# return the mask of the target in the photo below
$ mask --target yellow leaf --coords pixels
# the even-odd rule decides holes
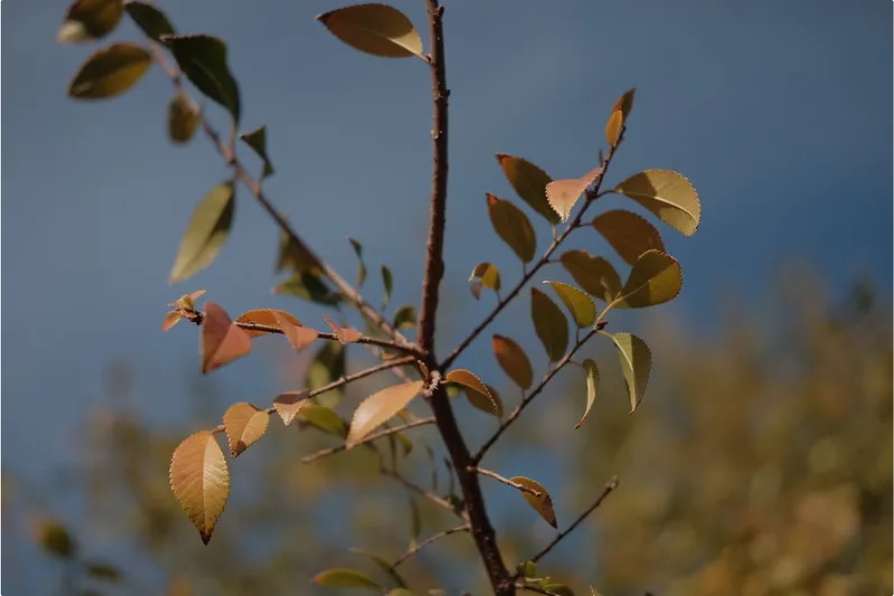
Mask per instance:
[[[488,386],[483,383],[478,377],[469,371],[464,369],[456,369],[447,373],[444,379],[445,382],[452,383],[463,386],[466,390],[467,397],[472,405],[481,410],[499,417],[502,412],[502,404],[490,392]]]
[[[547,295],[536,288],[532,288],[532,296],[531,300],[532,316],[536,332],[548,355],[550,362],[556,362],[562,358],[566,350],[568,342],[568,334],[567,319],[559,308]]]
[[[642,399],[648,383],[651,365],[651,353],[646,343],[638,337],[627,333],[616,333],[611,336],[619,352],[623,374],[628,391],[631,407],[630,413],[632,414]]]
[[[667,170],[646,170],[627,179],[618,184],[614,191],[629,197],[641,204],[663,221],[687,236],[694,234],[699,224],[701,212],[698,194],[689,181],[679,173]]]
[[[521,346],[513,340],[501,335],[495,334],[492,339],[492,349],[502,369],[521,389],[529,389],[533,382],[533,372],[529,359]]]
[[[61,43],[72,43],[101,38],[111,32],[118,24],[123,14],[123,7],[122,0],[77,0],[70,7],[65,20],[58,33],[57,40]]]
[[[193,136],[201,120],[201,115],[196,109],[191,100],[182,92],[178,92],[176,96],[169,103],[167,116],[168,118],[168,134],[171,141],[178,144],[183,144],[188,142]]]
[[[175,496],[200,534],[202,540],[206,545],[211,538],[216,522],[224,509],[229,495],[230,482],[228,469],[224,455],[212,433],[208,431],[200,431],[190,436],[177,447],[173,454],[170,469],[170,485]]]
[[[552,287],[571,313],[578,327],[582,328],[591,326],[595,323],[596,315],[596,308],[594,303],[590,297],[584,292],[573,286],[559,282],[543,281]]]
[[[355,411],[346,442],[348,449],[350,449],[380,425],[394,416],[419,394],[423,387],[423,381],[412,381],[383,389],[366,398]]]
[[[665,251],[664,245],[657,229],[641,216],[625,210],[613,210],[602,213],[594,219],[592,225],[609,243],[628,264],[635,264],[640,255],[647,250],[653,249]]]
[[[553,224],[558,222],[559,218],[549,205],[546,194],[546,186],[552,181],[551,177],[540,168],[529,161],[508,154],[498,153],[496,157],[506,177],[516,192],[527,204]]]
[[[563,223],[567,220],[572,209],[580,197],[586,190],[602,174],[603,170],[602,166],[600,165],[590,171],[580,178],[552,181],[546,187],[546,194],[550,205],[559,215]]]
[[[282,420],[285,426],[289,426],[295,418],[297,414],[303,410],[305,406],[309,405],[307,400],[308,390],[303,390],[294,392],[286,392],[282,393],[275,398],[273,404],[275,410]]]
[[[202,364],[203,362],[202,372],[207,373],[249,353],[252,347],[251,340],[247,333],[232,322],[223,308],[209,301],[205,306],[205,315],[202,323],[201,344]]]
[[[287,339],[296,351],[300,351],[318,339],[319,333],[313,329],[294,324],[291,320],[278,314],[283,311],[273,311],[276,318],[277,324],[282,330]]]
[[[269,415],[265,410],[260,410],[253,405],[245,402],[241,402],[233,405],[226,411],[223,417],[223,421],[229,444],[231,454],[236,457],[242,453],[250,446],[261,438],[266,433],[269,422]]]
[[[627,281],[621,291],[616,308],[640,308],[657,305],[671,300],[679,294],[682,284],[682,275],[679,263],[672,257],[662,252],[655,250],[649,250],[641,255],[632,269]]]
[[[620,277],[609,262],[602,257],[592,256],[589,252],[582,250],[575,250],[564,253],[560,260],[565,268],[579,286],[588,293],[606,302],[610,302],[617,296],[621,289]]]
[[[163,323],[162,328],[163,332],[169,330],[181,320],[182,316],[178,311],[171,311],[166,314]]]
[[[629,90],[616,101],[613,107],[612,112],[606,127],[606,137],[610,146],[614,147],[618,143],[622,129],[626,125],[626,121],[632,109],[635,92],[635,88]]]
[[[585,359],[582,364],[586,376],[587,392],[587,399],[585,411],[581,419],[575,427],[576,430],[584,424],[588,417],[594,404],[598,389],[600,378],[599,370],[596,362],[591,359]]]
[[[493,387],[489,385],[485,385],[488,393],[484,394],[476,390],[466,387],[464,392],[469,402],[473,407],[498,418],[502,417],[504,409],[502,401],[499,395]]]
[[[557,528],[557,522],[551,498],[549,494],[541,484],[529,478],[518,476],[510,478],[511,481],[524,487],[538,492],[541,496],[537,496],[525,491],[519,491],[527,501],[553,528]]]
[[[298,319],[289,313],[281,310],[271,309],[256,309],[245,312],[236,319],[235,323],[249,323],[282,329],[280,318],[293,325],[299,327],[303,324]],[[270,333],[262,330],[243,329],[251,337],[257,337]]]
[[[525,214],[511,203],[488,193],[487,200],[490,218],[493,226],[497,233],[525,264],[534,259],[536,248],[536,238],[534,230]]]
[[[235,208],[234,188],[231,181],[217,186],[208,193],[196,207],[180,245],[170,276],[170,284],[182,281],[194,275],[208,266],[215,260],[229,235]]]
[[[352,343],[357,341],[363,337],[362,332],[353,328],[343,328],[336,324],[331,318],[324,314],[323,317],[326,322],[340,341],[344,344]]]
[[[69,87],[68,93],[71,97],[79,99],[103,99],[118,95],[126,91],[139,81],[148,69],[152,62],[151,58],[147,51],[141,47],[131,43],[117,43],[92,54],[79,70]]]
[[[346,7],[319,15],[315,18],[325,25],[340,40],[358,50],[381,57],[407,57],[415,55],[424,59],[422,40],[409,19],[398,10],[383,4],[370,3]]]
[[[169,306],[191,310],[195,309],[195,300],[199,297],[206,293],[206,290],[200,290],[181,296],[178,300],[167,305]]]
[[[476,300],[479,299],[482,287],[492,288],[498,295],[501,288],[501,282],[499,270],[493,265],[489,263],[479,263],[474,269],[468,280],[471,284],[470,288],[472,294]]]

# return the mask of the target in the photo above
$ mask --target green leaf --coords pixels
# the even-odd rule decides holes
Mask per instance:
[[[279,273],[285,270],[290,270],[294,273],[299,273],[307,271],[319,277],[323,272],[322,266],[310,250],[303,243],[300,239],[283,232],[280,236],[280,249],[276,268],[276,272]]]
[[[663,221],[687,236],[694,234],[699,224],[701,212],[699,197],[695,189],[687,179],[677,172],[666,170],[646,170],[627,179],[618,184],[614,191],[635,200]]]
[[[537,577],[536,573],[536,564],[531,561],[525,561],[517,564],[517,570],[518,574],[522,577],[529,578],[533,578]]]
[[[627,119],[632,109],[635,92],[635,88],[629,90],[616,101],[613,107],[612,112],[605,130],[607,140],[610,146],[616,146],[620,138],[621,131],[626,124]]]
[[[467,388],[464,391],[469,402],[472,406],[487,414],[500,418],[502,417],[504,410],[503,404],[499,395],[491,385],[485,385],[488,391],[487,395],[471,389]]]
[[[628,333],[616,333],[611,336],[619,352],[623,374],[629,395],[631,407],[630,413],[632,414],[642,399],[648,383],[651,365],[651,352],[646,343],[638,337]]]
[[[263,161],[263,167],[261,180],[275,173],[267,153],[266,132],[266,125],[263,125],[251,132],[241,134],[240,139],[244,141]]]
[[[166,15],[155,7],[146,3],[134,1],[128,1],[124,7],[130,17],[144,33],[148,37],[158,42],[163,35],[175,35],[175,30]]]
[[[488,193],[487,202],[491,221],[495,230],[501,238],[516,254],[525,264],[534,259],[536,248],[536,236],[534,230],[525,214],[511,203]]]
[[[70,7],[56,38],[61,43],[74,43],[101,38],[113,31],[118,24],[123,14],[122,0],[77,0]]]
[[[367,575],[361,572],[349,569],[332,569],[320,573],[313,577],[313,583],[326,587],[337,588],[361,588],[381,592],[384,588]]]
[[[396,570],[392,568],[390,563],[382,557],[374,553],[364,550],[356,548],[350,548],[351,552],[363,555],[367,557],[396,584],[399,588],[406,588],[406,583]],[[393,594],[396,590],[394,590],[389,594]]]
[[[575,427],[576,430],[584,424],[588,417],[594,404],[598,389],[600,378],[599,370],[596,362],[591,359],[585,359],[582,364],[586,376],[587,392],[587,399],[585,411],[581,419]]]
[[[569,338],[567,320],[559,307],[544,293],[536,288],[532,288],[531,306],[532,310],[532,316],[536,332],[548,355],[550,362],[556,362],[562,358],[567,348]]]
[[[663,242],[657,229],[641,216],[625,210],[612,210],[600,214],[592,221],[592,225],[627,263],[633,265],[642,253],[651,249],[665,251]]]
[[[565,252],[560,259],[562,264],[578,285],[588,293],[608,303],[612,301],[621,292],[621,283],[619,275],[608,261],[601,257],[590,255],[589,251],[579,250]]]
[[[309,390],[314,391],[329,384],[345,375],[346,367],[346,358],[343,344],[339,342],[325,342],[312,359],[306,375],[306,383]],[[344,386],[316,396],[314,399],[317,404],[329,407],[335,407],[344,391]]]
[[[273,289],[273,293],[292,295],[308,301],[329,306],[336,306],[341,303],[342,299],[341,295],[331,290],[320,276],[310,271],[302,271],[294,275],[286,281]]]
[[[121,577],[121,573],[117,567],[108,563],[102,562],[87,562],[85,565],[85,569],[88,576],[95,579],[112,583],[116,583],[120,581]]]
[[[549,584],[542,587],[547,592],[556,596],[574,596],[574,592],[569,586],[561,584]]]
[[[416,548],[422,529],[422,521],[420,512],[416,501],[412,496],[408,494],[409,506],[411,517],[411,524],[410,537],[408,549],[412,549]]]
[[[163,36],[162,41],[172,52],[182,72],[196,87],[202,93],[228,110],[237,125],[240,119],[240,96],[238,86],[229,69],[227,62],[227,45],[220,39],[206,35],[172,36]]]
[[[395,58],[417,56],[424,59],[422,39],[408,18],[398,10],[386,5],[370,3],[346,7],[322,14],[315,17],[332,33],[342,41],[352,47],[363,52],[378,56]]]
[[[474,269],[468,280],[470,283],[470,291],[477,301],[480,297],[481,289],[485,287],[493,289],[498,295],[501,288],[501,282],[499,270],[493,265],[489,263],[479,263]]]
[[[171,141],[178,144],[183,144],[188,142],[193,137],[201,119],[201,115],[187,96],[179,91],[171,101],[168,108],[168,133]]]
[[[348,238],[358,259],[359,263],[357,279],[357,286],[361,288],[367,277],[367,269],[363,257],[363,248],[359,241],[358,241],[353,238]]]
[[[77,99],[102,99],[116,96],[128,90],[141,79],[152,63],[151,58],[147,51],[138,45],[127,43],[117,43],[92,54],[79,70],[69,87],[68,95]]]
[[[77,550],[76,542],[66,528],[62,524],[52,521],[44,521],[37,527],[37,538],[40,545],[44,550],[53,555],[58,557],[67,559],[73,557]]]
[[[591,298],[584,292],[573,286],[559,282],[546,281],[542,282],[551,285],[554,290],[570,311],[578,327],[582,328],[591,326],[595,323],[596,317],[596,308]]]
[[[381,272],[384,290],[383,308],[387,306],[390,302],[393,286],[393,276],[391,270],[385,265],[381,265]]]
[[[550,176],[537,166],[526,160],[500,152],[496,157],[506,177],[516,192],[527,204],[553,224],[559,223],[560,217],[550,206],[546,194],[546,187],[552,180]]]
[[[539,492],[539,497],[527,491],[519,491],[535,511],[537,511],[549,525],[556,529],[557,521],[551,497],[544,487],[539,483],[527,477],[516,476],[509,479],[513,482],[524,487]]]
[[[492,337],[492,349],[501,367],[512,380],[523,390],[529,389],[533,382],[533,371],[529,359],[521,346],[510,338],[496,334]]]
[[[170,283],[180,282],[194,275],[211,264],[218,255],[229,235],[235,208],[235,199],[233,183],[229,182],[217,186],[209,192],[197,206],[181,242],[170,276]]]
[[[652,306],[670,301],[678,295],[682,286],[682,275],[679,263],[672,257],[660,251],[650,250],[641,255],[634,266],[618,298],[617,308],[640,308]]]
[[[298,414],[303,420],[322,431],[335,436],[343,438],[347,436],[347,425],[343,419],[334,412],[331,408],[315,404],[306,404]]]
[[[417,316],[415,307],[411,305],[406,305],[401,307],[396,311],[393,324],[395,328],[416,328],[417,324]]]

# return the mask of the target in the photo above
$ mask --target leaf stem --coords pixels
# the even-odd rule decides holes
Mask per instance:
[[[440,539],[455,533],[466,532],[470,531],[470,526],[467,524],[443,531],[436,534],[423,541],[413,548],[410,549],[391,565],[390,569],[393,570],[424,548]]]
[[[362,440],[355,443],[355,446],[363,444],[419,426],[433,424],[435,421],[434,416],[413,421],[400,426],[388,428],[376,433],[370,434]],[[321,458],[340,452],[347,450],[347,444],[342,444],[334,447],[321,450],[309,455],[302,457],[301,463],[309,463]]]

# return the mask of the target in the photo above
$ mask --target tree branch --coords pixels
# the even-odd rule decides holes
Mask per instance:
[[[468,469],[482,475],[487,476],[523,492],[526,492],[536,497],[542,496],[540,491],[524,486],[488,470],[470,466]]]
[[[468,524],[443,531],[432,536],[420,543],[415,547],[409,550],[391,565],[390,569],[393,570],[408,559],[416,554],[425,547],[444,537],[461,532],[467,532],[471,529]]]
[[[411,428],[435,423],[434,417],[429,417],[407,423],[397,427],[388,428],[376,433],[371,434],[354,445],[359,445],[374,441],[374,440],[405,431]],[[324,457],[346,450],[348,445],[343,444],[337,446],[321,450],[315,453],[302,457],[301,463],[309,463],[318,459]]]

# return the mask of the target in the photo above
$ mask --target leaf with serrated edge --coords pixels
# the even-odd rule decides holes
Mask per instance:
[[[77,0],[70,7],[65,20],[58,33],[57,40],[61,43],[72,43],[101,38],[113,31],[120,21],[123,14],[122,0]]]
[[[559,215],[563,222],[567,221],[571,210],[584,192],[603,172],[602,166],[598,166],[579,178],[553,181],[546,185],[546,194],[549,204]]]
[[[490,395],[486,386],[476,375],[465,369],[455,369],[448,372],[444,378],[444,382],[458,384],[489,397]]]
[[[464,392],[469,402],[473,407],[498,418],[502,417],[504,409],[502,401],[499,395],[493,387],[489,385],[485,385],[488,391],[487,395],[483,394],[478,391],[472,389],[466,388]]]
[[[623,210],[610,210],[599,215],[592,221],[592,225],[627,263],[631,265],[635,264],[640,255],[647,250],[653,249],[664,251],[665,247],[657,229],[644,218],[634,213]]]
[[[236,457],[242,453],[266,433],[269,422],[269,414],[265,411],[259,409],[253,405],[245,402],[239,402],[228,408],[223,417],[224,428],[227,435],[231,454]]]
[[[529,389],[533,382],[533,371],[529,359],[521,346],[509,337],[495,334],[492,339],[492,349],[501,367],[512,380],[523,390]]]
[[[618,349],[625,381],[630,399],[631,407],[630,413],[632,414],[642,399],[648,383],[651,365],[651,353],[646,343],[638,337],[627,333],[617,333],[612,335],[613,341]]]
[[[536,235],[530,222],[525,214],[511,203],[488,193],[486,196],[490,218],[494,229],[502,239],[525,264],[532,261],[536,251]]]
[[[544,293],[536,288],[532,288],[531,306],[532,317],[537,335],[547,352],[550,362],[557,362],[562,358],[567,348],[569,338],[567,320],[559,307]]]
[[[200,534],[202,540],[206,545],[211,538],[216,522],[224,509],[229,495],[230,483],[228,468],[223,452],[210,431],[200,431],[185,439],[175,450],[172,457],[169,475],[171,488],[175,496]]]
[[[332,330],[333,332],[343,344],[353,343],[361,339],[363,336],[362,332],[353,328],[343,328],[336,324],[331,318],[324,314],[323,317],[326,322]]]
[[[539,492],[541,496],[536,496],[526,491],[519,491],[533,508],[554,528],[558,526],[551,498],[549,494],[541,484],[529,478],[516,476],[509,479],[513,482],[532,490]]]
[[[282,328],[280,324],[280,317],[295,326],[302,326],[301,321],[289,313],[281,310],[271,309],[255,309],[245,312],[236,319],[235,323],[250,323],[270,327]],[[267,331],[259,330],[243,329],[251,337],[257,337],[270,333]]]
[[[499,152],[496,157],[506,177],[520,198],[551,223],[556,224],[559,220],[558,215],[553,211],[548,202],[546,194],[546,187],[553,179],[536,165],[524,159]]]
[[[306,389],[301,391],[285,392],[278,395],[274,400],[273,405],[275,410],[282,420],[285,426],[289,426],[295,418],[297,414],[303,410],[308,405],[307,396],[309,392]]]
[[[355,410],[346,443],[349,450],[380,425],[397,414],[397,412],[406,407],[419,393],[424,385],[423,381],[412,381],[383,389],[366,398]]]
[[[332,33],[346,44],[356,49],[375,56],[397,58],[414,56],[423,57],[423,46],[421,37],[407,17],[396,9],[386,5],[371,3],[346,7],[322,14],[315,17]]]
[[[627,281],[622,289],[616,305],[617,308],[642,308],[657,305],[671,300],[679,294],[682,286],[682,273],[679,263],[672,257],[660,251],[650,250],[642,254],[632,269]]]
[[[560,260],[562,264],[578,285],[589,294],[609,303],[617,296],[621,289],[620,277],[610,263],[602,257],[593,256],[586,250],[575,250],[564,253]]]
[[[148,52],[138,45],[127,43],[116,43],[91,55],[79,69],[69,87],[68,95],[77,99],[103,99],[119,95],[128,90],[140,80],[152,64],[152,60]]]
[[[559,282],[545,281],[543,283],[550,285],[566,306],[571,313],[578,327],[582,328],[591,326],[595,323],[596,317],[596,308],[594,303],[590,297],[583,291],[571,285]]]
[[[498,295],[501,288],[501,284],[500,273],[496,266],[486,263],[479,263],[474,269],[468,280],[470,283],[470,291],[477,301],[480,297],[482,287],[492,288]]]
[[[584,424],[588,417],[594,404],[598,389],[600,378],[599,370],[596,362],[591,359],[585,359],[581,365],[586,375],[587,393],[587,399],[585,411],[581,419],[574,428],[580,428]]]
[[[233,184],[228,182],[217,186],[208,193],[196,207],[180,245],[170,276],[170,283],[180,282],[194,275],[211,264],[218,255],[230,233],[235,207],[235,198]]]
[[[694,234],[698,227],[701,213],[699,197],[695,189],[685,177],[674,171],[656,169],[643,171],[619,183],[613,191],[635,200],[663,221],[687,236]]]
[[[318,339],[319,333],[314,329],[294,324],[290,319],[278,314],[283,311],[273,311],[277,326],[281,328],[285,336],[294,349],[299,352]]]
[[[320,573],[313,577],[313,583],[326,587],[337,588],[364,588],[379,592],[383,591],[383,587],[367,575],[361,572],[349,569],[331,569]]]
[[[202,324],[201,339],[202,372],[207,373],[247,354],[251,351],[252,345],[251,340],[247,333],[232,322],[224,309],[215,303],[209,302],[205,304],[205,312]]]

